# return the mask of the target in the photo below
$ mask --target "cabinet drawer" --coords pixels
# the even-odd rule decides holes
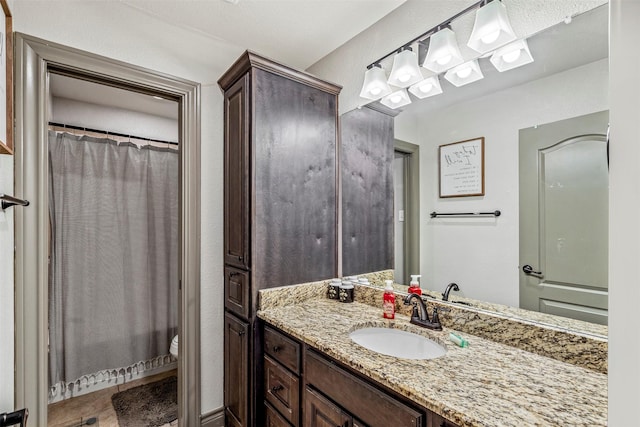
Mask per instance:
[[[328,397],[339,404],[347,411],[365,423],[372,426],[419,427],[423,425],[424,415],[379,390],[328,360],[312,351],[306,351],[305,356],[305,363],[304,370],[306,383],[312,385]]]
[[[250,305],[249,272],[230,267],[225,267],[225,277],[224,281],[225,285],[225,308],[244,318],[249,318],[250,314]]]
[[[284,417],[281,416],[272,406],[265,402],[265,427],[291,427],[291,426]]]
[[[265,353],[282,364],[284,366],[297,374],[300,372],[300,344],[296,342],[279,332],[269,327],[265,327],[264,332],[264,349]]]
[[[288,371],[266,356],[264,357],[264,391],[265,399],[275,408],[294,426],[298,427],[299,419],[299,378]]]

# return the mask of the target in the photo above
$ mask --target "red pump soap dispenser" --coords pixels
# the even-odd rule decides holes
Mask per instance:
[[[383,317],[386,319],[395,319],[395,295],[393,291],[393,280],[386,280],[385,283],[386,283],[385,290],[383,297]]]
[[[419,295],[423,294],[418,281],[418,278],[422,277],[421,276],[421,275],[411,275],[411,281],[408,290],[409,293],[413,293]]]

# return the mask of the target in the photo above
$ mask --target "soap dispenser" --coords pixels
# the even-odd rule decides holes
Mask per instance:
[[[421,276],[421,275],[411,275],[411,281],[408,290],[409,293],[413,293],[419,295],[423,294],[418,281],[418,278],[422,277]]]
[[[395,296],[393,286],[392,287],[393,281],[391,280],[386,280],[385,291],[383,297],[383,317],[386,319],[394,319],[395,315]]]

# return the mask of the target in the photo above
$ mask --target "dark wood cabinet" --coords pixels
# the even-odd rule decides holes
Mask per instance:
[[[224,333],[225,357],[226,364],[225,369],[224,387],[225,391],[225,417],[229,426],[246,426],[249,419],[249,407],[248,403],[249,395],[249,342],[250,336],[248,323],[241,321],[231,314],[225,314],[225,329]]]
[[[305,389],[304,399],[305,427],[352,427],[352,419],[350,415],[331,402],[321,394],[307,386]]]
[[[249,253],[250,225],[250,191],[249,184],[250,174],[249,107],[249,76],[247,73],[225,91],[224,99],[225,121],[225,150],[224,177],[225,181],[224,192],[224,260],[225,264],[247,270],[250,264]]]
[[[393,175],[394,141],[394,116],[399,112],[379,106],[384,111],[366,107],[348,112],[341,116],[341,158],[342,180],[342,217],[343,275],[355,275],[394,268],[394,198]]]
[[[259,289],[328,279],[337,276],[337,153],[339,149],[337,110],[337,97],[341,88],[310,75],[274,62],[250,52],[245,52],[217,82],[224,93],[224,293],[226,318],[245,324],[245,347],[240,348],[236,329],[225,327],[225,386],[224,397],[228,425],[251,427],[264,424],[269,408],[283,410],[279,405],[285,399],[284,390],[269,391],[270,406],[265,406],[263,342],[263,330],[256,316]],[[273,360],[292,371],[300,361],[277,360],[276,350],[269,350]],[[282,343],[282,352],[287,355],[291,348]],[[281,371],[279,380],[286,381],[286,371]],[[287,418],[290,423],[297,422],[293,413]],[[246,389],[247,397],[241,402],[239,397]],[[273,375],[266,381],[277,381]],[[276,417],[269,418],[277,425]]]
[[[266,398],[264,403],[267,410],[265,417],[265,426],[311,427],[320,426],[343,427],[458,427],[457,425],[423,407],[418,406],[390,390],[386,390],[378,384],[345,367],[319,351],[301,343],[281,331],[265,325],[264,329],[265,369],[264,386]],[[295,369],[285,368],[284,363]]]

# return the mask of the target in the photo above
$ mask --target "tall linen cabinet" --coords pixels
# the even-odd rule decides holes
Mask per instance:
[[[337,275],[337,201],[338,153],[339,148],[337,102],[340,87],[274,62],[251,52],[245,52],[217,82],[224,93],[224,296],[225,300],[224,359],[224,390],[225,422],[227,426],[261,426],[264,420],[262,331],[256,316],[259,289],[327,279]]]

